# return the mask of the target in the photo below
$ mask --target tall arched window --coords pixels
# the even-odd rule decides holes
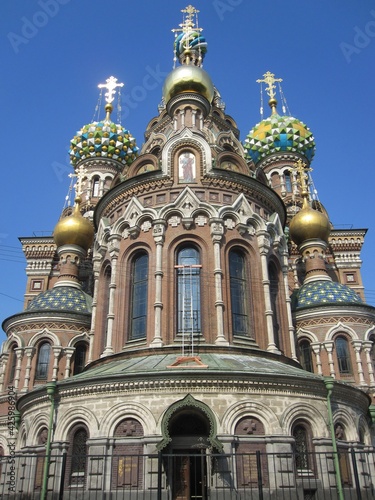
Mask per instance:
[[[86,362],[87,348],[87,344],[83,342],[81,342],[76,345],[76,349],[74,355],[74,361],[73,376],[82,372],[85,366]]]
[[[148,267],[149,259],[147,253],[140,253],[132,260],[131,281],[131,298],[130,331],[129,339],[132,340],[138,339],[146,337],[147,323],[147,309],[148,287]]]
[[[288,193],[292,192],[292,186],[291,175],[289,171],[285,171],[284,173],[285,185],[286,190]]]
[[[313,462],[311,454],[311,442],[312,444],[311,436],[311,432],[310,428],[307,423],[303,422],[297,422],[293,427],[292,432],[295,442],[295,460],[297,471],[304,471],[313,469]]]
[[[279,290],[279,282],[277,269],[273,263],[270,263],[268,271],[269,272],[270,288],[270,297],[272,313],[273,330],[274,336],[274,341],[278,349],[281,349],[280,330],[279,306],[278,302]]]
[[[313,368],[312,355],[311,345],[309,341],[307,339],[303,339],[299,344],[300,356],[300,362],[302,366],[305,370],[310,372],[314,372]]]
[[[372,361],[373,368],[375,371],[375,335],[371,335],[370,340],[372,343],[370,354],[370,357]]]
[[[232,320],[233,335],[249,335],[248,304],[248,297],[246,283],[246,265],[245,258],[242,252],[238,250],[231,250],[229,254],[229,263],[230,285]]]
[[[17,345],[13,344],[11,348],[10,353],[8,379],[8,384],[12,384],[14,381],[15,374],[17,362],[17,358],[16,351]]]
[[[72,440],[71,457],[70,484],[72,486],[84,486],[86,482],[87,466],[87,446],[88,434],[85,428],[79,428],[74,432]]]
[[[338,366],[340,374],[351,374],[352,372],[350,357],[349,347],[348,342],[346,338],[339,336],[335,341],[336,352],[337,356]]]
[[[107,265],[104,272],[101,302],[101,327],[100,331],[101,335],[100,339],[101,343],[100,344],[100,349],[102,353],[106,346],[107,330],[108,324],[109,302],[110,295],[111,273],[111,266]]]
[[[200,258],[198,250],[193,246],[185,247],[178,251],[176,268],[177,272],[177,299],[178,303],[177,322],[177,329],[178,333],[183,333],[187,332],[194,333],[201,333],[201,313],[200,290]]]
[[[100,183],[99,176],[98,178],[97,176],[92,179],[92,197],[99,197],[99,189]]]
[[[48,375],[49,361],[50,361],[51,345],[47,342],[40,344],[38,355],[36,370],[36,380],[46,380]]]

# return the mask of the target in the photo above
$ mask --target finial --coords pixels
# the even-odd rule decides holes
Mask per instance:
[[[75,191],[75,201],[79,203],[81,202],[82,186],[83,180],[85,176],[87,173],[87,169],[85,168],[81,165],[75,172],[74,174],[70,172],[69,176],[70,178],[74,178],[74,176],[77,180],[75,186],[74,185]]]
[[[97,87],[101,89],[106,87],[107,91],[105,94],[105,99],[106,103],[107,103],[105,107],[106,113],[106,121],[110,121],[110,115],[113,109],[113,107],[111,103],[113,102],[116,91],[115,89],[118,87],[123,87],[125,83],[117,83],[117,78],[116,78],[112,76],[107,79],[105,84],[99,84]]]
[[[199,10],[189,4],[186,8],[181,10],[183,14],[183,22],[179,24],[179,28],[171,29],[175,34],[176,39],[175,42],[175,55],[181,59],[182,56],[184,64],[189,64],[192,62],[201,67],[203,56],[207,49],[207,45],[204,38],[199,35],[204,30],[198,27],[198,16]],[[198,56],[197,58],[193,51],[198,51]],[[181,33],[178,36],[177,33]]]
[[[301,194],[303,198],[303,207],[308,206],[309,202],[308,178],[308,172],[312,171],[312,168],[308,167],[306,163],[299,159],[294,163],[293,167],[297,174],[299,178],[299,182],[301,187]]]
[[[276,89],[275,82],[280,82],[284,81],[280,78],[275,78],[275,75],[269,71],[268,71],[263,75],[263,79],[259,79],[255,81],[258,83],[266,83],[267,86],[265,90],[270,98],[269,101],[269,106],[271,107],[272,113],[273,114],[277,114],[276,108],[277,104],[277,101],[275,97],[276,93],[274,89]]]

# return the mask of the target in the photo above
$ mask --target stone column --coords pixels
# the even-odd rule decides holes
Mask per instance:
[[[280,354],[280,352],[276,345],[274,336],[273,321],[273,312],[271,304],[270,283],[268,272],[268,263],[267,258],[270,247],[270,242],[268,233],[265,231],[258,231],[257,234],[258,244],[260,252],[261,261],[262,279],[263,288],[265,304],[265,316],[267,329],[268,343],[267,351]]]
[[[363,349],[365,353],[366,358],[366,362],[368,370],[369,376],[370,385],[374,385],[375,383],[374,371],[373,362],[371,358],[371,356],[372,342],[366,341],[367,342],[363,342]]]
[[[120,238],[116,235],[112,235],[109,239],[111,262],[111,281],[109,287],[109,302],[107,320],[107,330],[106,345],[104,351],[102,355],[103,357],[114,353],[113,344],[113,334],[114,312],[114,305],[116,288],[117,270],[117,263],[118,259]]]
[[[155,220],[153,226],[153,237],[156,245],[155,280],[155,290],[154,313],[155,328],[154,337],[150,345],[153,347],[162,347],[163,345],[161,321],[162,323],[162,311],[163,307],[162,296],[162,281],[163,275],[162,255],[165,236],[166,221],[162,220]]]
[[[289,292],[288,269],[288,253],[286,248],[283,248],[282,255],[282,272],[284,284],[284,289],[286,304],[287,316],[288,324],[289,340],[291,352],[291,356],[294,360],[298,361],[296,350],[295,339],[295,332],[293,324],[291,304],[291,300]]]
[[[213,242],[214,258],[214,272],[215,294],[216,323],[217,333],[215,344],[220,345],[230,345],[224,334],[224,306],[222,290],[223,272],[221,265],[221,258],[220,254],[222,237],[224,233],[224,228],[222,219],[211,219],[210,221],[211,237]]]
[[[328,362],[329,366],[330,374],[333,378],[336,378],[334,363],[333,358],[333,352],[334,342],[332,341],[328,341],[323,344],[328,354]]]
[[[358,340],[353,340],[352,343],[355,353],[357,368],[358,375],[359,377],[359,381],[360,385],[365,386],[367,385],[364,376],[363,366],[362,364],[361,355],[362,341]]]
[[[66,358],[66,362],[64,379],[69,378],[70,374],[71,364],[71,359],[75,351],[75,348],[73,347],[66,347],[64,350]]]
[[[311,343],[311,347],[313,352],[314,352],[316,359],[316,364],[319,376],[320,375],[322,375],[322,363],[320,354],[321,348],[321,344],[319,343]]]
[[[18,389],[20,380],[21,369],[21,365],[23,357],[23,348],[17,348],[16,347],[15,352],[17,358],[17,362],[15,372],[14,385],[15,389]]]
[[[98,288],[99,272],[101,258],[95,258],[94,256],[93,263],[94,289],[93,293],[92,308],[92,312],[91,327],[89,335],[89,344],[88,363],[92,362],[93,358],[93,353],[95,333],[96,318],[97,306]]]
[[[3,353],[1,356],[1,365],[0,384],[0,391],[3,391],[4,389],[4,385],[6,370],[9,357],[9,353]]]
[[[53,370],[52,377],[52,381],[56,381],[58,378],[58,367],[59,369],[58,363],[60,354],[62,351],[62,347],[60,346],[52,346],[53,353],[54,357]]]
[[[35,352],[35,348],[30,346],[25,348],[25,354],[27,358],[27,363],[25,373],[24,385],[22,391],[27,391],[29,387],[30,377],[32,359]]]

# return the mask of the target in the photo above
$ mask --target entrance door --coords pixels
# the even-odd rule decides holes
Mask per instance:
[[[178,453],[172,455],[173,465],[173,500],[206,500],[206,489],[207,467],[205,450],[198,451],[190,450],[179,450]]]

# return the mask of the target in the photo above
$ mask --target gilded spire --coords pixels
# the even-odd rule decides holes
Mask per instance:
[[[275,97],[276,93],[275,91],[276,87],[274,84],[276,82],[280,82],[284,81],[280,78],[275,78],[275,74],[274,74],[269,71],[268,71],[263,75],[263,79],[259,79],[255,81],[258,83],[264,83],[267,85],[265,89],[267,93],[270,98],[268,103],[271,108],[272,112],[272,114],[277,114],[276,108],[277,104],[277,101]]]
[[[174,46],[175,54],[175,60],[178,58],[182,64],[190,64],[192,63],[198,66],[201,66],[205,52],[207,51],[207,45],[203,36],[199,34],[204,30],[198,26],[198,16],[199,10],[189,4],[186,8],[181,10],[183,14],[183,22],[179,24],[179,28],[171,29],[175,34],[175,42]]]
[[[300,159],[293,164],[294,169],[297,173],[299,183],[301,187],[301,195],[303,199],[303,209],[310,205],[309,204],[310,201],[308,183],[308,172],[313,170],[311,168],[306,166],[308,165]]]

